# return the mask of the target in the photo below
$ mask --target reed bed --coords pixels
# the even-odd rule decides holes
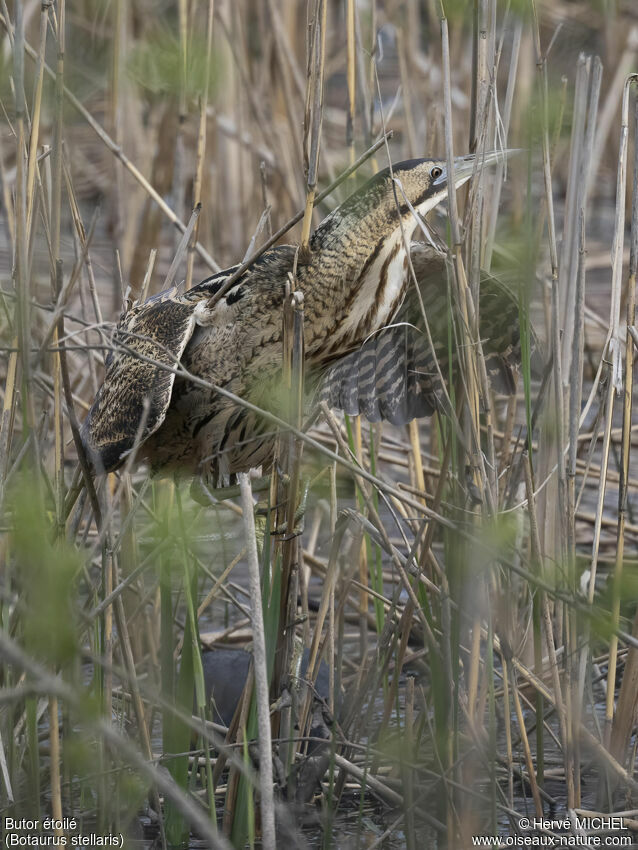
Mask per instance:
[[[634,846],[638,824],[635,732],[638,686],[638,477],[633,377],[637,349],[638,167],[636,84],[638,19],[632,3],[573,2],[246,0],[1,2],[0,147],[1,413],[0,426],[0,807],[4,839],[111,845],[245,847],[472,847],[475,836],[491,836],[495,847],[526,835],[569,840],[613,837],[617,846]],[[241,475],[238,488],[195,503],[187,480],[151,477],[132,452],[119,473],[94,478],[80,444],[79,428],[100,384],[115,322],[126,307],[175,283],[188,288],[212,272],[255,257],[269,243],[296,242],[302,257],[315,224],[369,176],[389,163],[427,154],[446,159],[501,148],[521,148],[520,155],[474,178],[433,221],[450,246],[441,290],[449,292],[448,340],[457,364],[448,386],[455,422],[438,415],[401,429],[341,416],[324,405],[312,429],[304,432],[303,297],[292,283],[284,315],[284,377],[277,467],[266,482]],[[516,281],[523,357],[515,397],[496,397],[489,386],[478,321],[481,275],[488,272]],[[206,696],[206,651],[229,645],[251,647],[254,660],[230,729],[213,722]],[[298,661],[305,647],[310,687],[328,666],[328,691],[318,712],[311,690],[299,687]],[[546,364],[542,380],[533,379],[530,361],[538,344]],[[312,755],[312,731],[321,721],[326,736]]]

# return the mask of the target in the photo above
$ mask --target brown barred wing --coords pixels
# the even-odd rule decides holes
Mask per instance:
[[[164,367],[175,367],[195,329],[194,303],[163,293],[161,295],[133,308],[123,316],[114,334],[113,349],[107,358],[105,378],[81,430],[84,445],[96,471],[112,471],[118,468],[135,444],[136,438],[141,427],[140,444],[159,428],[164,420],[170,402],[175,375]]]
[[[377,332],[358,350],[344,357],[332,366],[324,377],[318,401],[326,401],[329,406],[342,409],[349,415],[363,415],[370,423],[384,420],[396,425],[405,424],[413,419],[431,415],[442,404],[443,396],[434,358],[428,351],[429,346],[422,331],[408,324],[398,324]]]
[[[445,411],[447,397],[441,382],[449,379],[449,340],[452,339],[452,375],[456,370],[457,361],[455,336],[450,323],[450,305],[444,264],[440,255],[427,246],[417,243],[412,246],[411,254],[434,348],[433,353],[424,329],[419,300],[412,286],[393,325],[376,333],[358,350],[341,359],[330,367],[324,377],[318,399],[351,415],[361,414],[372,422],[385,420],[397,425],[405,424],[413,419],[430,415],[436,409]],[[503,395],[512,395],[516,388],[514,373],[521,363],[521,349],[518,300],[515,291],[496,277],[485,275],[481,281],[479,312],[480,333],[488,378],[494,391]],[[533,376],[538,377],[542,371],[541,349],[535,334],[531,328],[531,363]]]

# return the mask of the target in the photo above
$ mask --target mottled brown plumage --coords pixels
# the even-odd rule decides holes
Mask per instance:
[[[106,377],[84,424],[82,436],[96,470],[114,470],[120,465],[137,442],[154,469],[176,468],[214,478],[271,462],[275,436],[267,420],[216,392],[161,367],[180,363],[190,373],[266,409],[278,413],[278,389],[282,358],[282,311],[289,272],[293,270],[296,247],[287,245],[268,250],[213,307],[208,303],[237,267],[220,272],[184,294],[172,289],[126,312],[114,334],[114,349],[107,360]],[[431,354],[423,354],[422,339],[381,330],[396,319],[408,290],[408,259],[406,249],[418,223],[413,211],[423,215],[448,195],[445,163],[431,160],[411,160],[379,173],[323,221],[311,238],[309,263],[298,266],[296,287],[304,293],[305,366],[316,396],[352,412],[364,412],[372,420],[383,418],[400,423],[432,411],[439,391],[428,372]],[[385,387],[382,363],[373,359],[373,374],[357,383],[356,403],[346,396],[344,378],[370,367],[370,341],[392,343],[390,381]],[[455,161],[455,182],[458,186],[470,177],[474,158],[466,157]],[[445,276],[439,272],[427,286],[432,301],[446,293]],[[436,268],[427,248],[415,251],[415,262]]]

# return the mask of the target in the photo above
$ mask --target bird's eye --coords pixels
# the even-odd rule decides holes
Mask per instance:
[[[442,168],[438,166],[435,166],[431,169],[430,173],[431,179],[435,180],[441,176],[443,172]]]

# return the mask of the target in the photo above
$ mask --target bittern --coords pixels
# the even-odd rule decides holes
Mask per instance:
[[[218,386],[262,409],[271,410],[282,368],[282,309],[297,250],[292,244],[270,248],[215,302],[214,297],[238,266],[219,272],[188,291],[173,288],[132,307],[120,320],[106,364],[106,375],[82,429],[83,440],[96,471],[116,470],[135,446],[153,469],[179,469],[201,474],[209,480],[272,463],[276,434],[267,418],[218,392]],[[305,368],[311,395],[347,412],[402,425],[439,407],[442,388],[432,349],[424,336],[412,327],[408,256],[412,238],[421,218],[449,196],[446,161],[416,158],[382,170],[326,217],[311,237],[308,261],[297,264],[295,286],[304,296]],[[516,300],[490,277],[480,292],[480,331],[492,375],[502,390],[511,391],[511,369],[520,354]],[[446,313],[447,287],[442,256],[428,245],[415,246],[412,255],[426,313]],[[454,160],[454,188],[468,181],[475,167],[493,163],[503,153],[489,153],[477,164],[473,155]],[[174,368],[177,361],[189,375]]]

